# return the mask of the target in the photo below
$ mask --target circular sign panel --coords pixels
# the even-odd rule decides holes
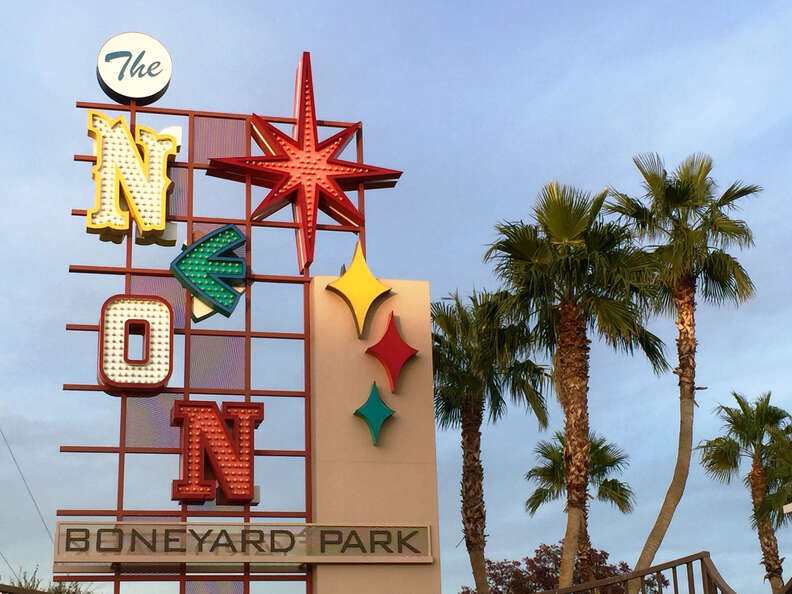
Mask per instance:
[[[172,60],[164,45],[151,36],[136,32],[125,32],[110,38],[101,48],[98,55],[97,70],[97,77],[103,91],[114,101],[127,105],[133,100],[139,105],[145,105],[154,102],[164,94],[170,82],[172,71]]]

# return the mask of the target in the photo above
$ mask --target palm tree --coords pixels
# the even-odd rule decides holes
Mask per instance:
[[[614,349],[631,352],[637,347],[645,352],[656,371],[666,368],[662,342],[644,327],[644,312],[652,293],[653,263],[648,254],[634,247],[631,233],[627,227],[613,222],[603,222],[599,216],[607,192],[593,197],[579,190],[552,182],[543,188],[533,212],[536,223],[508,222],[495,226],[500,236],[485,255],[485,260],[494,260],[497,274],[505,281],[512,296],[512,307],[529,323],[533,323],[538,345],[552,357],[554,366],[553,379],[556,393],[565,414],[565,464],[567,499],[567,523],[562,553],[559,587],[571,585],[580,530],[585,512],[589,450],[588,402],[589,334],[594,332]]]
[[[670,524],[677,506],[683,494],[690,466],[695,395],[695,356],[696,352],[695,313],[697,292],[707,303],[720,304],[727,302],[740,303],[753,296],[754,287],[747,273],[735,258],[725,250],[731,246],[744,247],[753,245],[752,233],[745,222],[727,216],[737,205],[738,200],[762,191],[759,186],[734,182],[719,196],[715,196],[716,184],[711,177],[712,161],[708,155],[695,154],[688,157],[670,175],[665,169],[661,157],[655,153],[637,156],[633,160],[643,178],[644,198],[637,199],[615,191],[610,192],[616,202],[605,207],[631,225],[641,238],[649,242],[659,265],[657,310],[671,314],[676,313],[678,366],[673,371],[678,377],[680,404],[680,424],[677,456],[673,476],[654,526],[648,537],[634,569],[641,570],[650,566]]]
[[[740,394],[732,392],[738,406],[734,408],[720,405],[715,410],[723,422],[725,434],[700,444],[702,462],[708,474],[715,479],[728,484],[739,471],[741,458],[750,459],[750,470],[744,479],[750,490],[753,513],[753,522],[757,530],[762,556],[762,562],[766,571],[765,578],[769,579],[773,594],[783,591],[782,567],[771,518],[760,509],[769,491],[769,485],[772,481],[772,431],[781,431],[784,425],[790,423],[790,415],[785,410],[771,405],[769,392],[762,394],[752,405]]]
[[[627,454],[611,442],[591,431],[589,438],[589,455],[588,482],[591,487],[596,489],[596,499],[611,504],[625,514],[633,511],[634,497],[632,489],[628,484],[612,477],[623,470],[629,464]],[[531,494],[526,502],[526,509],[532,517],[543,504],[559,499],[565,492],[566,486],[564,459],[565,438],[563,432],[556,432],[551,441],[539,441],[534,451],[540,464],[528,470],[525,476],[526,480],[536,482],[538,486]],[[587,490],[587,499],[578,547],[578,555],[583,582],[595,580],[594,570],[590,559],[591,545],[588,530],[588,502],[593,496]]]
[[[768,518],[775,530],[792,521],[792,514],[783,512],[784,507],[792,501],[792,423],[787,423],[781,428],[767,427],[769,438],[767,450],[768,461],[767,466],[768,492],[759,509],[758,518]]]
[[[456,294],[431,306],[433,329],[434,397],[436,418],[441,428],[461,427],[462,465],[461,490],[463,532],[477,591],[481,594],[489,594],[486,576],[484,549],[485,545],[485,510],[483,490],[483,469],[481,461],[481,427],[486,410],[489,421],[497,421],[507,410],[506,394],[533,412],[542,428],[547,426],[547,412],[542,391],[547,375],[544,368],[532,362],[527,356],[532,347],[532,338],[522,325],[512,323],[503,306],[504,295],[482,292],[471,296],[467,307]]]

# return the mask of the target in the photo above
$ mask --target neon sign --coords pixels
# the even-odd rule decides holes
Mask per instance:
[[[432,411],[428,283],[377,279],[366,264],[363,189],[393,187],[401,172],[364,163],[361,124],[316,119],[309,54],[300,59],[294,118],[144,107],[170,75],[170,65],[150,46],[136,46],[126,37],[101,49],[98,69],[103,90],[129,107],[77,103],[88,112],[88,134],[93,140],[93,154],[75,155],[75,160],[92,163],[93,202],[71,213],[85,218],[87,232],[124,246],[124,263],[119,266],[75,265],[71,271],[114,275],[123,281],[124,293],[109,297],[98,313],[98,324],[67,324],[67,329],[98,333],[96,384],[64,384],[64,389],[119,397],[119,440],[111,445],[64,446],[63,451],[103,453],[119,456],[115,504],[104,509],[58,510],[58,516],[113,519],[109,522],[58,522],[54,571],[88,581],[88,573],[101,573],[118,588],[144,565],[154,581],[200,582],[190,566],[172,574],[177,564],[195,564],[212,573],[229,573],[247,589],[270,571],[300,573],[308,592],[357,591],[320,577],[322,563],[346,563],[359,581],[362,564],[380,563],[378,581],[406,587],[417,594],[433,594],[439,590],[439,569],[432,551],[437,520],[434,432]],[[179,470],[158,478],[168,494],[161,509],[139,509],[126,494],[140,485],[127,470],[139,454],[179,456]],[[265,316],[254,312],[254,283],[288,283],[300,289],[303,320],[301,329],[268,326],[280,313],[269,300]],[[280,227],[295,230],[298,275],[264,269],[268,261],[250,250],[255,230]],[[340,231],[358,236],[354,255],[340,276],[314,276],[311,269],[319,231]],[[265,340],[299,341],[304,375],[291,386],[279,386],[255,368],[279,363],[253,348]],[[197,211],[207,187],[196,180],[205,174],[244,184],[244,216]],[[278,427],[287,425],[271,398],[302,399],[295,425],[300,445],[286,445]],[[300,490],[285,510],[278,498],[284,477],[258,470],[278,468],[278,459],[305,465],[301,472],[284,475]],[[422,565],[416,581],[430,586],[426,591],[389,576],[393,566]],[[152,115],[186,119],[183,153],[181,128],[150,128]],[[295,221],[267,220],[277,209],[291,205]],[[339,154],[355,141],[358,160],[342,160]],[[267,524],[273,518],[291,518],[288,524]],[[319,211],[328,214],[334,222],[319,222]],[[261,398],[268,398],[266,426]],[[139,248],[154,243],[173,249]]]

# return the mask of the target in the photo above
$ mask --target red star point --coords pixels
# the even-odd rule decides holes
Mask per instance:
[[[385,333],[379,342],[369,347],[365,352],[377,358],[386,370],[390,384],[391,391],[395,392],[401,370],[406,362],[412,357],[416,355],[418,351],[406,343],[400,334],[395,322],[393,312],[391,312]]]
[[[294,220],[298,225],[296,232],[299,268],[302,273],[314,260],[318,209],[323,211],[342,225],[363,226],[364,218],[344,192],[360,187],[393,187],[401,174],[399,171],[343,160],[337,158],[361,127],[360,123],[349,126],[322,142],[318,140],[310,57],[310,53],[304,52],[298,72],[295,96],[295,123],[291,137],[255,114],[251,118],[251,135],[266,156],[257,157],[236,157],[211,159],[208,174],[232,180],[244,182],[248,175],[254,185],[270,188],[270,192],[251,214],[251,220],[262,220],[288,204],[292,203]]]

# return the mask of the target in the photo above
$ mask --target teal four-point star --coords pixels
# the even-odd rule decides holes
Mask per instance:
[[[373,382],[372,387],[368,399],[361,407],[356,410],[354,414],[365,421],[370,431],[372,439],[374,445],[377,445],[379,434],[382,426],[385,421],[394,414],[394,411],[387,406],[381,398],[375,382]]]

